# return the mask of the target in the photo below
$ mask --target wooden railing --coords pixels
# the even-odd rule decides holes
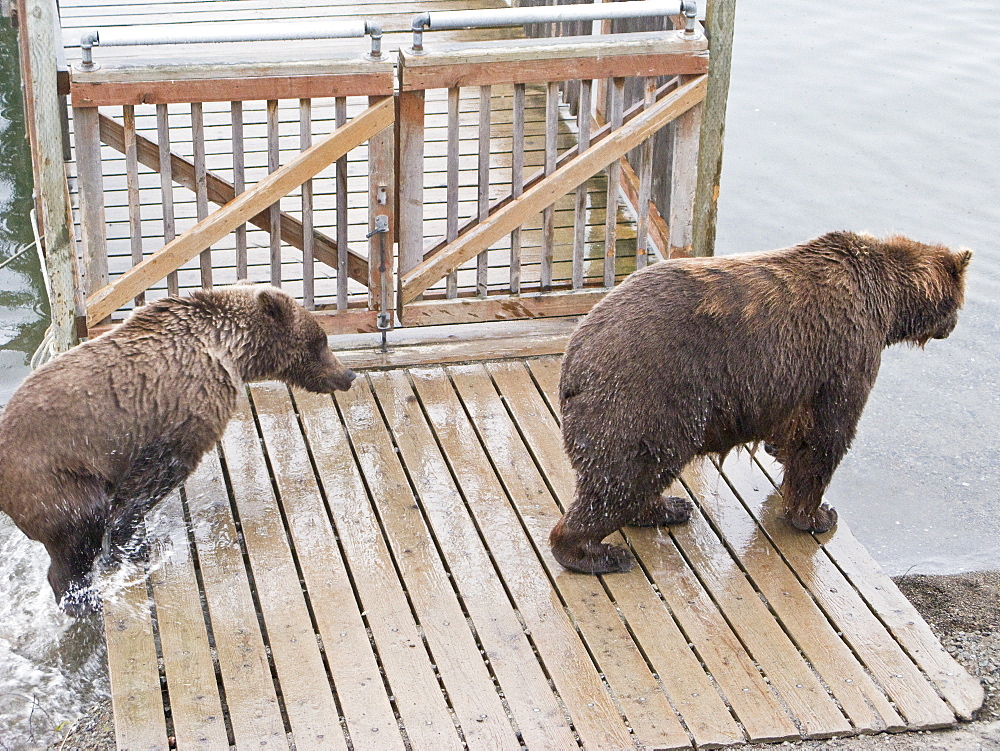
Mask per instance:
[[[249,278],[284,286],[315,311],[330,332],[366,332],[397,323],[408,326],[583,314],[629,272],[659,258],[691,254],[701,104],[706,95],[707,41],[672,31],[435,45],[431,37],[421,55],[405,49],[380,62],[361,58],[301,66],[273,64],[221,71],[152,67],[74,72],[71,86],[87,330],[96,334],[130,307],[158,295]],[[670,145],[655,156],[657,172],[669,175],[669,201],[653,200],[654,137]],[[637,80],[642,100],[629,105],[625,82]],[[106,228],[126,226],[127,237],[106,237]],[[150,254],[143,238],[166,243]],[[267,165],[245,162],[252,153]]]
[[[674,30],[659,33],[554,38],[440,46],[427,43],[424,53],[399,52],[398,136],[399,246],[398,311],[404,326],[584,313],[627,273],[646,264],[652,252],[663,258],[690,253],[701,101],[705,98],[708,53],[705,38],[685,39]],[[447,101],[447,217],[439,235],[425,236],[433,223],[424,199],[427,165],[437,154],[427,152],[426,119],[432,101]],[[462,88],[478,88],[477,194],[461,217],[458,145],[463,116],[458,105]],[[650,198],[653,165],[649,139],[674,122],[669,222],[664,220]],[[560,137],[561,107],[567,103],[560,90],[578,92],[575,138]],[[626,75],[644,77],[645,100],[625,111],[623,92]],[[630,206],[635,236],[623,243],[619,204]],[[638,147],[641,158],[635,170],[625,156]],[[538,162],[531,174],[524,157],[534,151]],[[526,113],[532,109],[546,113],[533,123]],[[592,107],[595,90],[603,97],[597,108]],[[505,110],[501,119],[493,111],[498,102]],[[497,164],[506,153],[510,163]]]

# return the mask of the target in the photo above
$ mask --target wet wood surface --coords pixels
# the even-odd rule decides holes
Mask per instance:
[[[564,571],[548,551],[547,534],[573,497],[574,475],[561,446],[557,393],[560,356],[430,364],[363,371],[351,390],[333,397],[302,393],[274,383],[250,385],[219,448],[147,521],[153,547],[149,588],[133,573],[122,590],[106,595],[105,616],[119,743],[156,746],[172,735],[194,748],[220,742],[302,748],[688,748],[941,727],[973,712],[983,698],[977,683],[944,652],[920,618],[842,523],[833,534],[814,536],[792,530],[780,519],[779,465],[744,451],[691,465],[670,492],[690,496],[696,507],[690,522],[668,528],[625,529],[611,539],[632,549],[639,563],[629,574],[592,577]],[[506,351],[486,336],[479,355]]]

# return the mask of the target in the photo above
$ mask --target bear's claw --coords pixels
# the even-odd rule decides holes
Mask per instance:
[[[792,511],[787,512],[786,517],[792,526],[800,530],[813,533],[823,533],[831,530],[837,525],[838,514],[835,509],[824,503],[811,513],[796,513]]]

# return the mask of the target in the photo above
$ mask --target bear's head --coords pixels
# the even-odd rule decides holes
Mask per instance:
[[[923,244],[901,236],[893,236],[885,241],[891,267],[896,269],[900,285],[894,320],[890,326],[887,344],[906,342],[923,347],[931,339],[945,339],[957,325],[959,309],[964,305],[966,272],[973,252],[965,249],[954,251],[940,244]]]
[[[274,379],[317,393],[331,393],[338,390],[347,391],[357,375],[341,363],[329,348],[326,335],[314,316],[289,295],[270,285],[249,286],[259,318],[254,335],[258,341],[247,350],[250,361],[246,363],[247,381]]]

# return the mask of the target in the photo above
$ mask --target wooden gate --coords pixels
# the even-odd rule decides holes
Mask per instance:
[[[71,88],[82,257],[80,284],[86,295],[85,333],[92,336],[154,296],[247,279],[281,285],[317,313],[329,333],[370,332],[391,327],[585,314],[619,280],[653,260],[691,253],[701,109],[707,86],[708,44],[701,31],[684,33],[676,20],[668,31],[525,39],[522,32],[485,42],[428,44],[421,52],[406,48],[380,59],[355,54],[320,63],[294,64],[117,67],[73,72]],[[669,202],[651,200],[654,170],[669,175]],[[668,149],[654,153],[653,138],[669,127]],[[639,91],[638,102],[627,101],[626,90]],[[166,243],[150,255],[146,245]]]

